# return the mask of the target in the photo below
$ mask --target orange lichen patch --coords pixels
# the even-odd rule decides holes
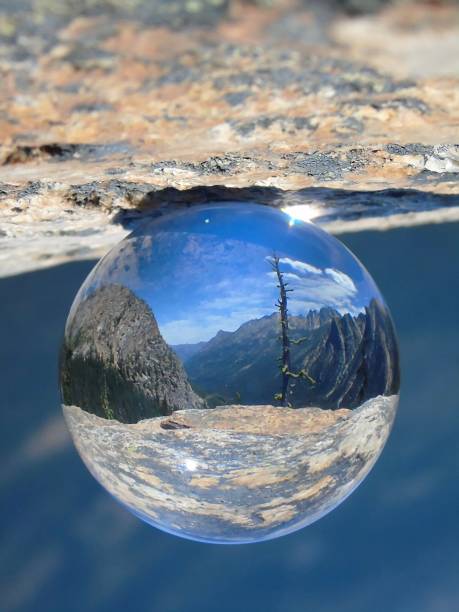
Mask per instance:
[[[196,487],[202,489],[207,489],[215,486],[219,483],[219,479],[214,477],[206,476],[196,476],[191,478],[189,482],[190,487]]]
[[[285,504],[277,507],[263,510],[259,511],[258,515],[260,516],[265,523],[270,524],[283,523],[288,521],[292,519],[296,516],[298,512],[295,506],[290,504]]]
[[[296,501],[301,501],[316,497],[323,492],[324,489],[333,485],[334,480],[333,476],[327,475],[322,478],[313,485],[308,487],[303,490],[297,491],[291,498]]]
[[[321,495],[326,489],[334,484],[335,480],[332,476],[326,475],[314,483],[304,487],[289,495],[288,500],[290,503],[303,501],[315,498]],[[277,509],[282,508],[287,500],[281,497],[274,497],[269,504],[262,504],[258,506],[258,511],[268,510],[272,512],[269,516],[274,516]]]
[[[262,469],[264,468],[252,469],[249,468],[246,470],[236,472],[232,471],[229,478],[225,479],[222,488],[229,489],[235,486],[242,487],[246,487],[250,489],[269,486],[274,484],[278,484],[284,481],[287,481],[292,477],[288,472],[276,471],[272,469]]]

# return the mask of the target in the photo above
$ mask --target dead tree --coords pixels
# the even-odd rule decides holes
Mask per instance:
[[[293,292],[293,289],[288,289],[288,283],[285,282],[283,275],[280,269],[280,258],[274,253],[270,261],[272,267],[277,276],[279,292],[279,298],[276,303],[280,315],[281,327],[280,339],[282,344],[282,351],[279,360],[279,365],[282,379],[281,392],[276,394],[274,398],[281,402],[282,406],[290,406],[288,398],[290,379],[305,379],[311,384],[315,384],[316,381],[308,374],[304,368],[297,372],[291,371],[291,344],[297,345],[306,340],[306,336],[292,341],[289,336],[288,305],[288,300],[287,293]]]
[[[281,392],[274,397],[284,406],[288,405],[288,391],[290,376],[290,342],[288,330],[288,318],[287,293],[292,291],[292,289],[287,289],[288,283],[285,282],[279,266],[279,257],[274,254],[272,258],[271,265],[277,276],[279,292],[280,297],[276,303],[280,314],[281,326],[281,334],[280,338],[282,343],[282,351],[280,359],[280,366],[282,381]]]

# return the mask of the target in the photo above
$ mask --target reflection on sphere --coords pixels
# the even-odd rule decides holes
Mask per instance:
[[[147,523],[184,537],[210,542],[231,543],[259,541],[288,533],[313,522],[338,505],[365,478],[386,442],[397,407],[399,387],[398,348],[388,308],[367,271],[341,243],[310,223],[295,221],[284,212],[248,203],[215,203],[150,220],[114,248],[92,271],[77,295],[68,318],[61,355],[61,386],[64,414],[78,450],[91,472],[111,494]]]

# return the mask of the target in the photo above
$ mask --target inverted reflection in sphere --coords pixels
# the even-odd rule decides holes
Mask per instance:
[[[295,222],[284,212],[248,203],[221,204],[215,203],[151,220],[116,246],[93,270],[80,289],[68,317],[61,357],[61,384],[64,413],[77,448],[90,471],[108,491],[146,522],[181,536],[204,541],[226,543],[258,541],[282,535],[309,524],[335,507],[361,482],[375,462],[389,434],[398,401],[399,375],[397,343],[389,312],[374,282],[359,262],[340,242],[308,222]]]

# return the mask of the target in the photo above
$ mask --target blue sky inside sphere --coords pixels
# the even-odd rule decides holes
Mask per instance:
[[[280,268],[290,290],[288,304],[290,314],[306,316],[309,311],[331,306],[341,314],[348,312],[355,316],[367,306],[372,298],[382,299],[376,287],[360,263],[339,241],[310,223],[294,220],[284,212],[260,205],[235,204],[207,205],[156,219],[130,238],[138,259],[135,274],[122,276],[122,281],[148,303],[154,313],[163,336],[169,344],[192,343],[209,340],[220,330],[234,331],[247,321],[275,313],[279,292],[276,275],[270,264],[275,253],[280,259]]]

